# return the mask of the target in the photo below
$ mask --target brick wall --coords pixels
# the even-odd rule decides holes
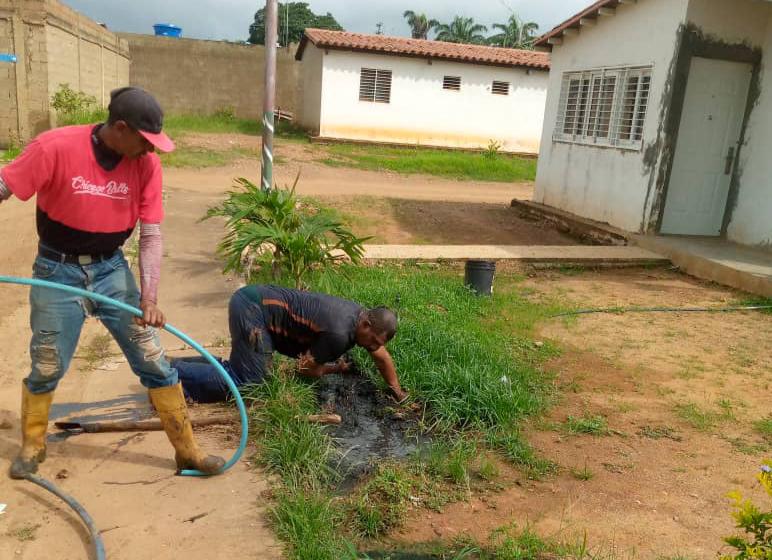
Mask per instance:
[[[98,24],[55,0],[0,0],[0,53],[16,54],[17,63],[0,63],[0,147],[12,141],[26,141],[55,124],[55,117],[49,105],[50,98],[62,83],[69,83],[72,88],[93,95],[104,105],[109,101],[109,90],[129,83],[129,52],[127,43]]]
[[[190,39],[179,39],[122,33],[118,35],[128,41],[131,55],[130,84],[145,88],[156,96],[166,112],[182,114],[210,114],[225,107],[233,108],[239,117],[261,118],[264,87],[264,48],[260,46]],[[294,60],[295,47],[288,49],[280,49],[277,58],[277,105],[280,109],[296,112],[300,98],[300,63]]]

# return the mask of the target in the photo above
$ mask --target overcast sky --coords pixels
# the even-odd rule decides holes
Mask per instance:
[[[592,3],[591,0],[309,0],[310,7],[316,13],[331,12],[347,31],[374,33],[378,22],[382,22],[385,34],[409,36],[409,29],[402,16],[403,11],[410,9],[444,22],[456,15],[472,17],[478,22],[486,25],[507,20],[513,10],[523,19],[539,23],[541,32],[546,31]],[[243,40],[247,38],[249,26],[257,9],[265,5],[264,1],[257,0],[62,0],[66,4],[93,19],[107,24],[111,30],[141,33],[153,33],[153,23],[172,23],[183,28],[183,35],[189,38]]]

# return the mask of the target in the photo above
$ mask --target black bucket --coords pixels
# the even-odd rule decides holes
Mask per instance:
[[[496,264],[495,261],[467,260],[465,266],[465,277],[464,281],[465,285],[469,287],[478,295],[491,296],[493,291],[493,282]]]

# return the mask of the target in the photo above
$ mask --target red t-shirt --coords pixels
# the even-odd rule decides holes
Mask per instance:
[[[133,230],[138,220],[148,223],[161,223],[164,215],[162,203],[162,173],[160,160],[154,152],[136,159],[123,158],[114,170],[108,171],[99,165],[94,154],[91,136],[93,125],[59,128],[43,133],[30,143],[19,157],[0,171],[3,180],[13,194],[21,200],[27,200],[37,193],[37,206],[48,218],[71,229],[97,234],[112,234]]]

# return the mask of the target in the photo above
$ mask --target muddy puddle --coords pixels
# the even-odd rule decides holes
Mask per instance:
[[[429,440],[418,432],[418,412],[405,407],[399,407],[367,377],[356,375],[336,375],[323,378],[316,386],[321,411],[339,414],[342,419],[342,424],[329,426],[326,431],[335,441],[340,454],[337,459],[336,470],[345,478],[342,484],[344,488],[353,484],[362,476],[370,472],[374,464],[385,459],[404,459],[418,450]]]

